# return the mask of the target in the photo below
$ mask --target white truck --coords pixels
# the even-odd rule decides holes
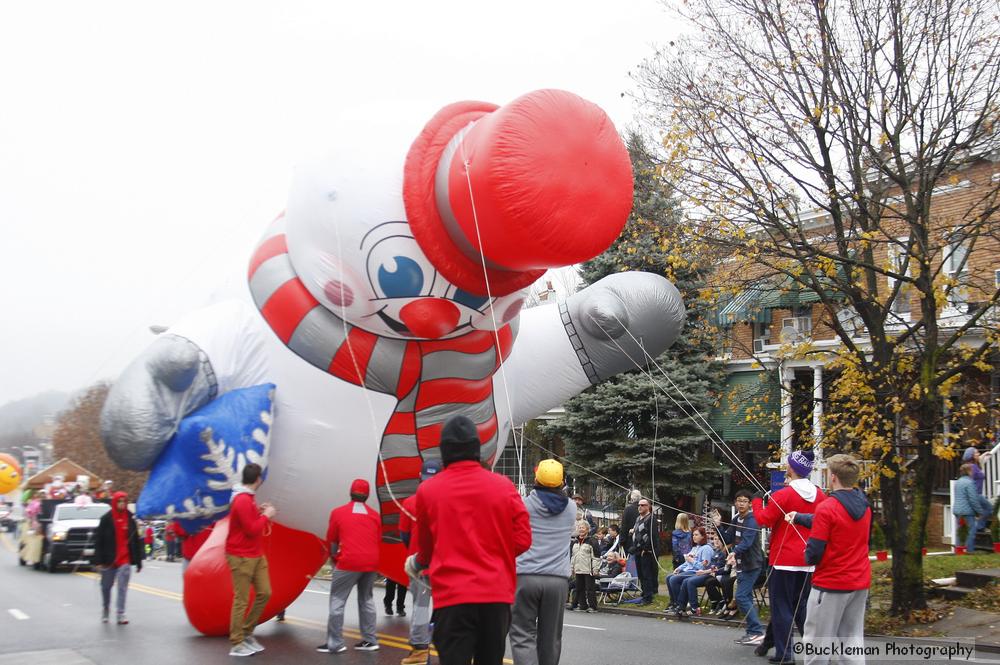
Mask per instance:
[[[100,520],[111,508],[108,503],[94,503],[87,504],[61,503],[56,505],[51,520],[46,529],[42,566],[50,572],[55,572],[61,564],[71,564],[92,565],[95,553],[96,530]]]

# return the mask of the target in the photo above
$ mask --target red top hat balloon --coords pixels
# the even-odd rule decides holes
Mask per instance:
[[[632,206],[632,175],[629,155],[611,120],[599,107],[572,93],[559,90],[537,90],[500,107],[482,102],[464,102],[446,106],[427,124],[408,152],[404,176],[404,200],[409,223],[419,245],[447,280],[474,294],[506,295],[530,284],[549,269],[590,259],[605,249],[621,232]]]

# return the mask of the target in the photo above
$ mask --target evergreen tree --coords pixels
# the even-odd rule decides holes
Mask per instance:
[[[717,331],[710,299],[702,295],[703,277],[709,267],[704,250],[689,241],[693,234],[685,233],[685,220],[642,137],[633,132],[626,139],[632,162],[635,185],[633,211],[621,235],[607,251],[582,266],[581,275],[587,285],[607,275],[626,270],[640,270],[662,274],[673,281],[684,297],[688,317],[681,336],[674,346],[644,368],[621,374],[593,387],[566,403],[566,417],[546,425],[545,436],[563,439],[569,459],[625,486],[638,487],[647,493],[655,480],[656,497],[670,504],[677,497],[707,489],[725,468],[713,458],[711,441],[685,412],[696,410],[707,417],[724,383],[723,364],[712,360],[716,349]]]

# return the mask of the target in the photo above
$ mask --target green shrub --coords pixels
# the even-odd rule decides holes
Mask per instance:
[[[958,520],[956,545],[965,545],[968,535],[969,525],[964,517],[959,517]]]
[[[876,551],[884,551],[886,548],[886,539],[882,528],[878,521],[873,521],[872,526],[872,530],[870,543],[873,550]]]

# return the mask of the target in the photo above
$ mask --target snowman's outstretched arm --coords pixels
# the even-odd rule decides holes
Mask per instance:
[[[194,410],[214,399],[218,391],[217,381],[207,356],[195,343],[184,337],[168,334],[160,337],[125,369],[109,391],[100,419],[101,435],[108,453],[116,463],[124,468],[140,470],[149,468],[157,458],[183,418]]]
[[[679,292],[667,279],[651,273],[627,272],[605,277],[559,304],[530,309],[524,312],[514,349],[506,368],[511,381],[512,420],[517,425],[542,414],[592,385],[626,370],[647,366],[647,355],[655,358],[677,340],[685,320],[685,309]]]

